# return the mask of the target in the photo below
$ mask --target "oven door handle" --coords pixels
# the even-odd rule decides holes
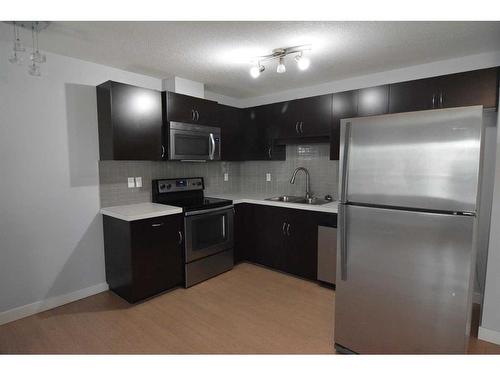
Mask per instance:
[[[229,206],[226,206],[210,209],[194,211],[187,212],[186,211],[185,216],[192,216],[201,214],[212,213],[220,211],[223,211],[232,209],[235,206],[231,205],[227,205]]]

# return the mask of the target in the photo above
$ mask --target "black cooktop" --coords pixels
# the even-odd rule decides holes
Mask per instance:
[[[205,197],[203,192],[204,186],[204,182],[202,177],[196,177],[194,178],[160,179],[152,181],[152,199],[153,203],[157,203],[175,206],[183,208],[184,212],[203,210],[227,206],[232,205],[232,200],[208,197]]]

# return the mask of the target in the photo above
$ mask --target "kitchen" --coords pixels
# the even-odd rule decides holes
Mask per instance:
[[[9,21],[0,23],[2,101],[5,125],[2,130],[3,166],[7,177],[2,188],[2,247],[0,325],[1,354],[318,354],[500,354],[496,299],[497,256],[495,225],[497,221],[497,133],[500,54],[495,45],[500,22],[353,23],[319,22],[249,22],[238,35],[239,25],[229,22],[47,22]],[[398,48],[400,59],[379,56],[375,48],[365,52],[378,61],[377,68],[347,60],[337,67],[347,73],[335,77],[326,62],[338,53],[319,48],[313,37],[303,44],[280,43],[296,27],[305,35],[341,32],[375,41],[377,32]],[[199,63],[203,44],[226,37],[235,45],[242,42],[243,33],[263,28],[274,35],[254,63],[230,63],[229,57],[216,72]],[[152,45],[180,48],[183,42],[174,36],[190,30],[199,48],[170,58],[169,75],[157,69],[164,55],[151,51],[149,66],[143,50],[135,52],[113,46],[120,34],[122,46],[140,45],[135,38],[150,38]],[[33,54],[39,41],[46,60],[31,58],[31,67],[12,61],[18,39],[28,46],[33,35]],[[407,47],[407,40],[423,38],[431,30],[437,34],[421,52]],[[30,157],[19,147],[25,139]],[[364,58],[362,42],[354,49]],[[482,50],[471,48],[480,39]],[[99,48],[88,40],[101,40]]]

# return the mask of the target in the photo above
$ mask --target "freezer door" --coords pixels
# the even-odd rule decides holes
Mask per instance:
[[[340,209],[339,232],[339,246],[345,246],[345,251],[338,251],[335,308],[335,342],[357,353],[465,353],[470,323],[472,265],[474,261],[473,238],[474,217],[342,205]]]
[[[482,106],[456,108],[415,112],[342,120],[341,125],[341,185],[341,200],[366,204],[417,208],[448,211],[466,211],[475,212],[478,181],[480,166],[480,144],[482,124]]]

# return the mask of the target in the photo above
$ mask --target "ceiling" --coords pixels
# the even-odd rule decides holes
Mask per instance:
[[[47,51],[115,67],[160,78],[166,78],[174,75],[204,83],[207,90],[238,98],[248,98],[386,70],[474,54],[499,50],[500,22],[308,22],[53,22],[40,35],[40,48]],[[277,75],[275,64],[268,66],[265,72],[256,80],[249,76],[250,61],[255,56],[269,54],[273,48],[293,46],[312,43],[311,66],[308,71],[299,71],[291,57],[287,58],[287,73]],[[0,23],[0,40],[11,41],[12,29],[8,24]],[[30,40],[29,33],[22,39]]]

